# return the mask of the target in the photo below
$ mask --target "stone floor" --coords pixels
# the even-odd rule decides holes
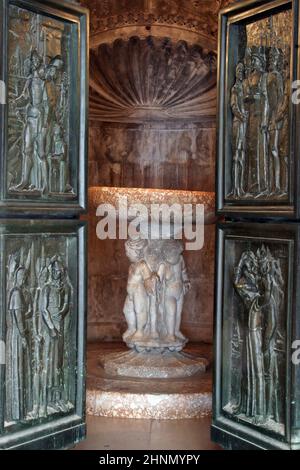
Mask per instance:
[[[74,450],[222,450],[218,446],[212,443],[210,439],[210,430],[211,418],[193,419],[173,421],[146,420],[88,417],[87,421],[88,427],[87,440],[78,445]]]

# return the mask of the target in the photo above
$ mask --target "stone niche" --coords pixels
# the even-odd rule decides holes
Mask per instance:
[[[103,1],[86,0],[82,3],[91,9],[91,33],[89,153],[89,187],[149,188],[163,190],[214,191],[215,177],[216,105],[216,62],[218,10],[229,2],[218,0],[178,1],[143,0]],[[126,328],[123,312],[128,272],[128,261],[125,254],[124,241],[99,241],[96,236],[96,226],[95,207],[90,203],[89,220],[90,224],[89,235],[89,305],[88,332],[90,341],[120,341]],[[184,253],[192,287],[186,298],[183,317],[182,330],[190,340],[212,342],[214,268],[214,226],[210,225],[205,228],[205,245],[203,251]]]

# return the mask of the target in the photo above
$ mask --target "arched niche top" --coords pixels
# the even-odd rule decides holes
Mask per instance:
[[[204,117],[215,116],[216,84],[216,54],[209,49],[205,49],[197,44],[190,44],[184,40],[174,41],[170,38],[160,38],[149,36],[145,39],[135,36],[127,40],[121,38],[117,39],[111,44],[104,43],[91,51],[90,88],[90,114],[92,119],[103,121],[130,122],[138,122],[176,120],[200,120]]]

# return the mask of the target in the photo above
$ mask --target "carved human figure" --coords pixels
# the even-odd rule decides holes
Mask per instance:
[[[22,176],[20,184],[10,189],[19,191],[26,190],[40,190],[42,194],[48,194],[49,190],[49,173],[48,162],[51,157],[59,158],[59,170],[55,177],[58,181],[57,185],[59,193],[72,191],[68,179],[68,164],[65,160],[66,155],[64,142],[62,140],[61,121],[64,111],[63,107],[65,106],[64,99],[63,87],[58,85],[59,72],[62,71],[64,63],[60,55],[51,59],[48,66],[43,65],[42,60],[37,51],[33,51],[31,55],[31,71],[21,95],[15,101],[15,106],[18,106],[19,101],[25,99],[28,103],[26,113],[23,149]],[[58,138],[60,142],[60,149],[59,153],[54,153],[58,151]]]
[[[282,194],[283,196],[287,195],[288,191],[289,167],[289,124],[289,120],[290,98],[291,92],[290,69],[286,63],[283,74],[284,78],[284,90],[283,95],[279,104],[277,112],[277,121],[281,127],[279,137],[279,152],[280,158],[281,178],[281,182],[280,180]]]
[[[58,87],[58,81],[59,75],[63,70],[64,63],[61,56],[55,56],[50,62],[46,70],[46,127],[47,131],[46,140],[46,151],[50,167],[49,185],[51,192],[62,193],[74,192],[69,182],[69,163],[67,159],[66,144],[64,140],[62,125],[62,121],[65,111],[65,88],[62,80]]]
[[[283,290],[284,282],[279,262],[273,257],[270,250],[263,245],[256,253],[250,250],[243,253],[238,266],[235,272],[234,285],[245,306],[245,321],[241,318],[242,329],[245,333],[245,368],[247,376],[246,381],[242,381],[241,401],[234,408],[234,412],[238,414],[243,413],[252,418],[255,424],[264,424],[268,418],[280,423],[281,417],[280,400],[278,388],[279,375],[278,355],[277,351],[278,345],[283,339],[280,333],[278,321],[279,311],[284,294]]]
[[[53,127],[53,133],[50,151],[49,153],[50,173],[50,188],[51,192],[62,193],[73,193],[73,189],[69,182],[69,167],[67,159],[66,146],[63,138],[62,131],[61,127],[56,123]]]
[[[245,158],[246,142],[248,118],[249,114],[245,106],[245,69],[243,64],[239,63],[236,68],[236,81],[231,92],[231,107],[233,115],[232,142],[233,159],[232,178],[232,184],[233,188],[230,196],[237,197],[241,197],[245,195]]]
[[[245,74],[245,78],[247,79],[252,71],[252,51],[251,47],[247,47],[245,51],[243,62]]]
[[[267,77],[267,86],[269,110],[269,122],[268,126],[269,140],[270,170],[269,193],[274,192],[275,195],[281,195],[282,193],[281,177],[280,134],[282,132],[284,115],[281,104],[283,99],[284,91],[284,87],[282,71],[282,58],[280,52],[277,48],[272,48],[270,52],[269,63],[269,69]]]
[[[249,117],[247,135],[247,160],[249,165],[248,186],[248,191],[258,196],[262,196],[268,189],[268,169],[269,165],[268,160],[268,107],[267,84],[266,62],[265,53],[262,51],[252,53],[252,70],[247,79],[247,93],[245,99],[249,113]]]
[[[246,350],[247,382],[245,388],[242,394],[242,403],[237,407],[236,412],[240,413],[245,412],[246,416],[253,418],[256,424],[261,424],[265,422],[266,416],[266,403],[263,348],[262,327],[262,312],[261,297],[259,289],[258,268],[258,263],[255,255],[252,251],[248,251],[243,254],[241,258],[235,274],[234,285],[246,308],[246,323],[244,327],[246,331]]]
[[[17,190],[34,189],[39,185],[36,177],[33,184],[31,177],[31,173],[35,162],[33,157],[37,154],[38,164],[41,170],[41,190],[43,193],[47,192],[48,186],[48,174],[46,154],[45,149],[46,137],[45,114],[45,101],[46,97],[45,90],[46,71],[41,58],[37,51],[33,50],[31,54],[31,71],[22,93],[15,101],[16,106],[20,100],[25,100],[29,102],[27,107],[23,146],[23,157],[21,182],[15,187],[10,189]]]
[[[180,331],[182,315],[184,296],[190,288],[190,282],[188,277],[184,260],[182,255],[183,251],[182,243],[174,241],[166,242],[163,247],[164,262],[160,266],[158,272],[162,285],[162,301],[164,314],[164,318],[167,331],[167,340],[172,341],[176,341],[176,339],[187,340]]]
[[[239,198],[286,197],[288,190],[289,156],[289,113],[290,97],[289,58],[290,54],[286,45],[282,48],[276,41],[270,45],[263,45],[265,37],[261,36],[259,45],[246,46],[243,59],[236,67],[236,80],[231,92],[231,108],[233,116],[232,133],[232,188],[228,197]]]
[[[134,341],[143,339],[145,332],[145,328],[149,320],[150,304],[149,296],[155,296],[157,279],[156,275],[152,273],[145,259],[145,249],[149,243],[145,240],[130,240],[125,243],[126,255],[132,264],[129,269],[129,273],[127,287],[127,295],[124,307],[124,314],[128,325],[128,329],[123,336],[124,341],[131,337]]]
[[[264,308],[263,341],[264,363],[266,394],[266,416],[280,423],[281,413],[279,391],[278,387],[279,381],[278,349],[284,340],[280,333],[278,326],[279,319],[278,314],[284,295],[283,286],[284,288],[284,281],[281,270],[280,264],[273,257],[269,249],[264,246],[257,252],[259,262],[261,275],[266,292],[265,299],[269,299]]]
[[[41,294],[41,304],[40,309],[42,314],[43,324],[42,332],[43,340],[42,363],[43,363],[42,380],[42,415],[47,415],[49,412],[68,411],[67,395],[64,385],[64,355],[65,333],[65,320],[67,316],[71,314],[71,309],[72,301],[71,294],[72,290],[67,275],[67,270],[59,256],[55,256],[51,261],[49,267],[49,279],[43,288]]]
[[[32,304],[30,294],[25,285],[26,277],[26,270],[23,266],[19,266],[16,270],[14,276],[13,286],[8,295],[7,331],[6,338],[6,343],[7,347],[6,354],[6,420],[8,423],[25,421],[32,409],[31,378],[31,340],[30,333],[31,329],[29,323],[32,316]]]
[[[43,305],[42,298],[42,294],[44,287],[47,283],[49,275],[49,271],[48,267],[42,265],[37,273],[38,279],[37,287],[35,290],[35,294],[33,310],[33,328],[34,350],[34,354],[33,369],[34,373],[33,380],[33,409],[32,416],[33,418],[44,417],[46,416],[46,411],[44,394],[41,393],[43,389],[43,384],[42,380],[43,376],[43,357],[44,337],[43,339],[44,327],[43,318],[41,309]]]
[[[54,132],[54,127],[59,124],[60,118],[60,105],[61,97],[60,88],[58,88],[58,74],[63,68],[64,63],[61,56],[55,56],[50,62],[46,69],[45,102],[45,126],[47,130],[46,138],[47,150],[47,155],[49,155],[52,144]]]
[[[58,88],[57,82],[58,78],[58,73],[63,70],[64,64],[62,57],[59,55],[52,58],[49,63],[46,69],[46,87],[47,99],[45,104],[46,110],[47,124],[51,125],[60,121],[61,99],[60,86],[58,91]]]

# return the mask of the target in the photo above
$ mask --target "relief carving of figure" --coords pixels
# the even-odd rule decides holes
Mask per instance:
[[[63,368],[64,364],[65,327],[65,320],[67,316],[71,314],[71,287],[67,275],[67,270],[59,257],[55,256],[51,261],[48,268],[49,272],[49,280],[44,286],[41,293],[41,304],[40,309],[43,321],[42,332],[43,340],[42,363],[43,367],[42,374],[42,414],[46,416],[49,412],[68,411],[68,403],[64,386],[64,372]]]
[[[246,143],[247,127],[249,114],[245,106],[245,68],[243,64],[239,63],[236,69],[236,82],[231,93],[231,108],[234,115],[232,136],[233,140],[233,175],[232,173],[233,188],[231,196],[240,197],[245,194],[245,157]]]
[[[267,84],[269,108],[269,124],[268,128],[269,136],[269,155],[271,156],[270,167],[269,193],[273,192],[278,195],[282,195],[281,174],[280,149],[280,135],[282,131],[285,112],[281,108],[281,104],[283,100],[284,91],[284,87],[282,71],[282,58],[280,52],[276,47],[271,49],[269,61],[269,71],[267,77]]]
[[[241,343],[243,348],[242,355],[242,367],[246,372],[246,380],[242,379],[240,401],[232,408],[235,414],[243,414],[252,419],[255,424],[260,425],[265,424],[268,419],[279,423],[281,418],[280,401],[278,390],[278,345],[283,339],[279,329],[279,310],[284,296],[283,289],[284,282],[279,262],[275,259],[268,248],[263,246],[256,252],[249,250],[242,254],[234,276],[234,286],[237,293],[243,302],[245,317],[241,311],[239,321],[244,332],[245,338]]]
[[[71,364],[70,360],[71,352],[66,350],[66,343],[70,347],[71,329],[74,324],[72,317],[73,288],[69,278],[67,268],[59,255],[52,257],[47,257],[46,250],[43,245],[39,255],[40,244],[33,240],[25,262],[25,248],[14,254],[9,256],[8,261],[7,309],[6,362],[6,412],[5,421],[7,427],[16,422],[25,423],[35,419],[44,418],[55,413],[68,412],[73,406],[71,389],[72,385],[69,378]]]
[[[35,169],[40,168],[41,172],[41,188],[42,192],[46,192],[48,188],[48,174],[45,145],[46,141],[45,110],[45,97],[46,71],[41,57],[35,49],[31,54],[31,71],[21,95],[15,101],[16,107],[20,101],[28,102],[26,109],[26,117],[23,144],[23,157],[21,182],[15,187],[10,189],[23,191],[24,189],[31,190],[39,188],[39,183],[37,177],[33,178],[31,174],[34,167],[36,165]],[[35,154],[37,157],[37,162],[35,162]]]
[[[272,255],[270,251],[263,246],[258,252],[258,257],[260,260],[260,268],[262,279],[264,280],[268,301],[264,309],[264,331],[263,342],[264,364],[266,395],[266,416],[279,423],[282,413],[280,400],[279,385],[278,352],[283,350],[284,344],[284,338],[279,329],[279,312],[284,296],[284,281],[281,270],[280,264]]]
[[[289,184],[288,180],[289,174],[289,128],[290,130],[289,121],[289,116],[290,96],[291,92],[290,69],[286,65],[283,76],[284,86],[284,92],[281,100],[280,100],[277,112],[277,122],[280,123],[279,144],[279,151],[280,171],[281,169],[280,178],[280,185],[281,193],[283,196],[288,194]]]
[[[246,393],[242,395],[242,403],[238,411],[244,411],[247,416],[253,417],[259,422],[265,420],[265,394],[263,364],[262,337],[262,316],[260,300],[260,295],[258,283],[258,264],[254,252],[248,251],[242,255],[238,268],[237,267],[234,283],[237,292],[242,299],[246,309],[246,319],[245,323],[246,335],[246,352],[247,376]]]
[[[6,344],[7,344],[6,359],[6,420],[8,423],[21,421],[25,421],[32,409],[31,378],[31,353],[30,320],[32,316],[32,303],[30,294],[26,286],[26,280],[27,272],[25,266],[17,266],[13,276],[12,287],[9,293],[8,300],[7,327]]]
[[[49,165],[49,181],[50,191],[54,193],[63,193],[72,192],[73,190],[69,183],[68,163],[66,160],[66,145],[64,141],[62,128],[65,104],[64,87],[63,81],[58,88],[58,74],[63,70],[64,64],[61,56],[55,56],[50,62],[46,70],[46,93],[47,93],[45,105],[46,109],[46,126],[47,130],[46,145],[46,149]]]
[[[278,37],[273,29],[275,23],[271,16],[261,29],[261,34],[254,28],[256,38],[252,37],[250,32],[246,31],[244,54],[240,57],[236,67],[235,82],[231,90],[230,103],[232,118],[231,138],[232,158],[232,166],[231,185],[227,197],[231,199],[242,199],[246,200],[263,199],[280,199],[288,197],[289,155],[289,112],[291,91],[290,86],[290,47],[286,39]]]
[[[268,112],[269,106],[267,92],[266,56],[262,53],[254,53],[252,56],[252,70],[248,77],[248,93],[245,99],[249,115],[248,138],[247,144],[248,146],[248,153],[247,157],[249,166],[248,185],[248,191],[260,194],[267,190],[268,178],[268,137],[267,133],[268,127]]]
[[[36,289],[34,301],[33,325],[34,347],[34,357],[33,396],[33,411],[32,416],[33,418],[44,417],[46,416],[45,395],[45,391],[43,388],[42,375],[43,377],[43,348],[44,344],[43,331],[43,321],[41,309],[42,305],[42,294],[44,287],[47,283],[49,275],[49,271],[46,265],[39,266],[37,271],[38,277],[38,286]]]
[[[46,196],[50,193],[74,193],[69,181],[69,163],[67,159],[66,145],[64,141],[63,130],[66,103],[64,79],[63,69],[64,63],[61,56],[56,56],[50,60],[49,65],[45,64],[37,50],[33,50],[30,57],[30,72],[21,95],[12,101],[14,112],[19,120],[23,123],[24,127],[22,149],[22,170],[20,183],[11,186],[9,191],[37,191]],[[25,119],[21,116],[25,109]]]

